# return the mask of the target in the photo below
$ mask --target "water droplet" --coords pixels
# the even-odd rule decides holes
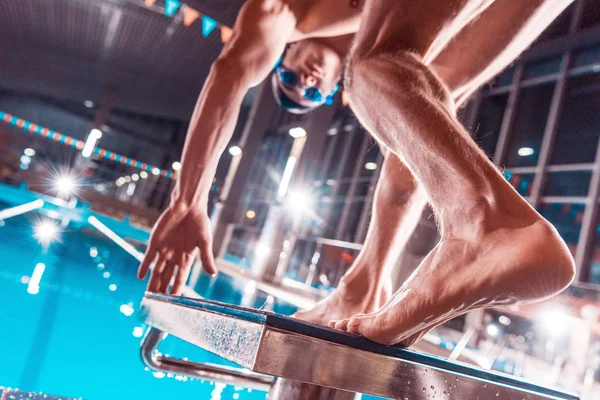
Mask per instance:
[[[499,395],[499,391],[497,394],[496,392],[496,397],[500,396]]]
[[[427,389],[424,387],[421,389],[424,391]]]
[[[434,387],[434,386],[432,385],[430,386],[433,391]]]
[[[487,385],[485,382],[483,386],[485,389],[487,386]]]
[[[445,391],[443,391],[443,394],[445,395],[449,394]]]

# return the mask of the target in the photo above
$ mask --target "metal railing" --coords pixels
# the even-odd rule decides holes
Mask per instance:
[[[207,363],[202,363],[169,357],[162,355],[158,350],[158,345],[167,337],[166,333],[154,328],[149,328],[146,333],[141,343],[140,355],[143,361],[148,367],[154,370],[163,372],[187,376],[192,378],[205,379],[226,384],[241,386],[263,391],[269,391],[274,379],[273,377],[238,368],[229,367]]]

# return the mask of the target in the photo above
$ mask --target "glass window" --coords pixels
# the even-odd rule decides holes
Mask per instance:
[[[348,219],[345,231],[343,234],[342,240],[353,241],[355,237],[357,228],[364,208],[365,202],[363,201],[356,201],[351,205],[348,217]]]
[[[594,162],[600,133],[600,89],[600,74],[594,74],[570,78],[564,107],[560,121],[551,162],[553,164],[589,163]]]
[[[573,7],[570,6],[552,22],[550,26],[540,35],[536,42],[538,43],[556,38],[567,34],[569,29]]]
[[[508,94],[499,95],[489,96],[485,98],[482,105],[478,124],[474,130],[473,137],[476,142],[490,158],[494,155],[495,149],[503,119],[506,106],[508,99]]]
[[[591,282],[600,284],[600,222],[597,226],[595,239],[591,257],[590,262],[589,281]]]
[[[370,179],[364,179],[357,183],[357,186],[355,190],[355,194],[353,194],[357,197],[361,197],[368,196],[370,192],[375,190],[375,187],[371,185],[371,183]]]
[[[352,140],[349,151],[348,156],[345,163],[342,167],[342,173],[341,177],[345,177],[348,178],[352,177],[356,164],[361,158],[362,154],[360,154],[360,151],[363,139],[365,138],[366,132],[361,129],[356,131],[352,138],[346,136],[346,140]]]
[[[494,81],[492,86],[498,88],[496,87],[501,87],[509,85],[512,83],[515,69],[514,67],[510,67],[510,68],[505,69]]]
[[[572,63],[572,67],[595,66],[600,69],[600,47],[593,47],[587,48],[575,52]]]
[[[364,159],[363,167],[360,174],[361,177],[369,177],[373,175],[376,169],[380,167],[377,163],[380,152],[378,144],[373,140],[370,141],[372,142],[370,145]]]
[[[546,181],[543,189],[542,194],[546,196],[586,196],[588,192],[591,176],[591,171],[565,171],[563,172],[551,172],[546,175]]]
[[[583,216],[585,209],[585,205],[580,204],[558,203],[543,203],[538,210],[547,220],[553,224],[567,244],[572,255],[575,255],[575,253],[580,233]]]
[[[528,196],[531,194],[531,190],[535,174],[531,173],[511,173],[508,169],[504,174],[507,179],[517,192],[523,196]]]
[[[524,67],[523,76],[523,80],[525,80],[555,74],[559,72],[561,61],[561,57],[553,57],[555,58],[548,59],[534,63],[528,64]]]
[[[585,6],[580,27],[582,29],[588,28],[596,25],[600,24],[600,7],[598,7],[597,0],[585,0]]]
[[[517,112],[510,138],[506,162],[507,166],[533,166],[537,164],[539,152],[549,112],[554,90],[554,83],[550,83],[521,89],[517,106]]]

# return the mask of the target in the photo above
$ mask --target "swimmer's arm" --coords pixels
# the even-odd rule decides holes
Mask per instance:
[[[294,13],[281,0],[250,0],[243,7],[234,26],[233,35],[212,67],[203,87],[192,116],[183,153],[181,174],[171,197],[171,203],[191,207],[206,207],[209,192],[219,159],[234,131],[242,101],[249,88],[264,80],[273,68],[284,49],[288,38],[292,35],[296,20]]]

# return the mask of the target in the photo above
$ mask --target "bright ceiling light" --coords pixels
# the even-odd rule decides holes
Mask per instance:
[[[40,243],[44,244],[48,244],[57,238],[59,231],[59,229],[57,225],[50,221],[42,221],[35,226],[34,231],[34,235]]]
[[[131,178],[134,182],[139,180],[139,175],[137,174],[133,174],[131,177]]]
[[[85,102],[84,100],[84,104],[86,108],[92,108],[94,107],[94,103],[90,100],[86,100]]]
[[[519,156],[524,156],[522,157],[533,155],[535,152],[533,148],[527,147],[520,147],[517,152]]]
[[[305,192],[298,190],[290,192],[287,196],[285,204],[288,209],[297,213],[303,213],[308,210],[311,202],[310,196]]]
[[[255,218],[256,214],[256,212],[252,210],[248,210],[246,213],[246,217],[249,219],[251,219]]]
[[[560,310],[547,310],[540,315],[540,319],[539,321],[542,329],[547,332],[550,336],[554,336],[556,337],[561,335],[569,328],[570,324],[570,320],[567,314]]]
[[[94,149],[95,148],[98,141],[102,136],[102,132],[98,129],[92,129],[90,133],[89,133],[81,153],[83,157],[87,158],[91,156]]]
[[[160,175],[161,172],[159,168],[155,167],[153,168],[152,169],[152,174],[156,176]]]
[[[31,157],[27,155],[22,155],[20,159],[20,161],[21,163],[26,165],[30,164],[31,160]]]
[[[179,171],[181,168],[181,163],[178,161],[174,161],[172,165],[172,169],[175,171]]]
[[[365,165],[365,169],[370,170],[376,170],[377,168],[377,164],[374,162],[367,162]]]
[[[142,179],[146,179],[148,177],[148,173],[146,171],[142,171],[140,172],[140,176]]]
[[[500,323],[507,326],[510,325],[511,321],[509,317],[502,315],[498,319]]]
[[[109,286],[109,290],[111,291],[115,291],[117,290],[117,286],[114,284],[110,284]]]
[[[299,138],[306,137],[307,133],[305,129],[301,127],[294,127],[289,130],[289,134],[295,139]]]
[[[229,152],[232,156],[237,157],[235,156],[240,156],[242,153],[242,149],[238,146],[233,146],[229,148]]]
[[[27,156],[31,157],[35,156],[36,153],[34,149],[30,148],[26,148],[24,151],[24,154]]]

